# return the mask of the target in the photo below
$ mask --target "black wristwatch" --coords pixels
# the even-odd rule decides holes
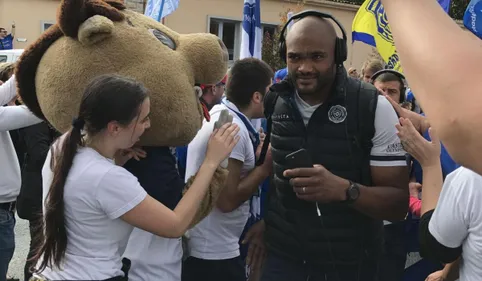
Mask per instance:
[[[350,185],[346,191],[346,198],[345,202],[348,203],[353,203],[359,198],[360,192],[360,188],[358,184],[350,181]]]

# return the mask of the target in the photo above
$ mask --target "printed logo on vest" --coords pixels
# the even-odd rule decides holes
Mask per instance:
[[[275,121],[279,122],[284,121],[292,121],[294,120],[293,117],[287,114],[273,114],[272,116],[272,120]]]
[[[328,112],[328,117],[330,121],[336,124],[343,122],[346,118],[347,117],[347,113],[346,108],[340,105],[335,105],[330,108]]]

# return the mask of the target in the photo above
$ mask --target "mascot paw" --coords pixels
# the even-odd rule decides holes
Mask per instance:
[[[217,200],[220,194],[226,183],[228,172],[225,168],[218,167],[212,178],[211,183],[205,196],[193,220],[190,225],[189,229],[195,226],[209,214],[215,206]],[[184,195],[189,189],[195,178],[196,174],[189,179],[183,192]]]

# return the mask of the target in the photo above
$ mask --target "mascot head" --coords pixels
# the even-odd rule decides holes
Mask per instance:
[[[150,92],[152,126],[141,139],[141,145],[158,146],[178,146],[187,144],[193,139],[202,124],[203,112],[194,88],[194,84],[214,84],[222,79],[227,70],[228,53],[222,41],[212,34],[198,34],[180,35],[158,22],[148,17],[126,9],[122,2],[117,0],[62,0],[57,14],[57,24],[48,29],[38,40],[25,50],[18,63],[16,70],[19,94],[23,101],[36,116],[46,120],[62,133],[70,128],[71,120],[76,115],[85,86],[96,76],[113,73],[135,79],[143,83]]]

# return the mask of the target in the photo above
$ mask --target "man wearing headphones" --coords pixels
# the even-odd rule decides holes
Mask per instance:
[[[393,101],[398,101],[400,105],[405,101],[406,97],[405,96],[405,77],[400,72],[390,69],[384,69],[375,73],[371,78],[375,87],[381,92],[391,97]]]
[[[408,206],[408,171],[406,166],[405,155],[395,128],[398,118],[391,104],[371,85],[349,77],[343,65],[347,55],[347,42],[346,35],[341,25],[329,15],[314,11],[306,11],[293,16],[290,21],[295,20],[285,41],[284,28],[280,38],[280,56],[287,61],[288,78],[272,86],[265,98],[265,109],[271,141],[274,176],[269,193],[265,221],[266,225],[265,236],[268,252],[261,277],[261,281],[319,281],[377,281],[377,270],[382,244],[383,220],[404,220]],[[326,19],[332,19],[342,30],[344,38],[338,38],[332,23]]]

